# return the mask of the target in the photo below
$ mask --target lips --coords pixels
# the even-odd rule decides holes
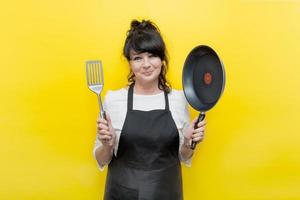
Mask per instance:
[[[143,72],[144,75],[150,75],[154,72],[153,71],[149,71],[147,72]]]

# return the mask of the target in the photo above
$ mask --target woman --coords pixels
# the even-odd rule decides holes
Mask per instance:
[[[192,141],[197,142],[202,141],[205,127],[205,121],[200,122],[197,129],[193,129],[197,119],[195,119],[190,123],[187,103],[182,91],[172,90],[166,80],[166,74],[168,63],[165,44],[157,27],[150,21],[141,21],[133,20],[124,45],[123,54],[128,60],[131,71],[128,77],[129,87],[114,91],[108,91],[104,101],[104,106],[106,113],[106,119],[97,119],[97,137],[94,150],[94,155],[101,169],[108,164],[108,169],[104,199],[109,200],[119,199],[126,200],[142,199],[147,200],[178,200],[183,199],[181,169],[180,160],[189,166],[193,152],[190,146]]]

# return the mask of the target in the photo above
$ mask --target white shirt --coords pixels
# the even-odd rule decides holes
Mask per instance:
[[[116,143],[113,150],[116,157],[119,143],[119,139],[126,116],[127,112],[127,102],[128,90],[124,88],[115,91],[109,90],[104,99],[103,105],[104,109],[111,117],[112,125],[115,130],[116,136]],[[178,130],[180,140],[179,151],[178,155],[180,160],[188,166],[191,166],[191,158],[184,161],[180,153],[180,148],[182,144],[184,139],[183,134],[187,127],[189,126],[190,120],[187,101],[186,100],[182,90],[178,90],[172,89],[168,95],[170,111]],[[165,99],[164,92],[160,92],[162,93],[151,95],[147,95],[133,94],[133,110],[137,110],[146,111],[158,109],[165,109]],[[101,147],[102,145],[101,141],[96,137],[93,153],[96,160],[95,152],[97,148]],[[98,165],[100,170],[102,171],[105,165]]]

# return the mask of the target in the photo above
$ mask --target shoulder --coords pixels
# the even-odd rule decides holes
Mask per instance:
[[[176,102],[176,104],[186,105],[187,103],[183,90],[172,89],[170,93],[168,94],[170,101]]]
[[[104,100],[104,108],[106,112],[110,115],[112,122],[113,127],[117,129],[121,130],[126,116],[127,106],[127,90],[124,88],[120,88],[122,89],[114,90],[108,90],[106,93]]]
[[[111,110],[112,109],[119,109],[120,107],[124,107],[127,101],[127,89],[123,88],[116,90],[108,90],[104,98],[104,103],[107,109]]]
[[[107,101],[114,101],[123,100],[125,98],[126,100],[127,96],[127,90],[124,88],[120,88],[122,89],[114,90],[109,90],[106,92],[105,99]]]
[[[181,118],[185,113],[188,109],[188,104],[184,94],[183,90],[180,90],[172,89],[170,93],[168,94],[170,107],[171,112],[172,112],[177,115],[175,118],[177,117]]]
[[[170,93],[168,94],[169,98],[170,106],[170,110],[172,114],[172,116],[178,129],[182,129],[183,128],[188,124],[189,120],[189,115],[188,104],[183,91],[184,90],[180,90],[172,89]]]

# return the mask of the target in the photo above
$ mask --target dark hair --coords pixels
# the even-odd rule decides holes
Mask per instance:
[[[166,47],[160,32],[158,28],[154,23],[149,20],[143,20],[140,22],[136,20],[132,20],[130,30],[128,30],[123,50],[123,54],[129,62],[130,58],[130,51],[133,50],[138,53],[148,52],[159,57],[162,61],[162,65],[161,70],[159,77],[158,85],[159,89],[160,89],[168,93],[171,91],[171,87],[169,83],[168,83],[166,79],[166,75],[168,67],[168,59]],[[129,84],[134,84],[135,82],[134,78],[135,76],[131,69],[128,76],[128,80]]]

